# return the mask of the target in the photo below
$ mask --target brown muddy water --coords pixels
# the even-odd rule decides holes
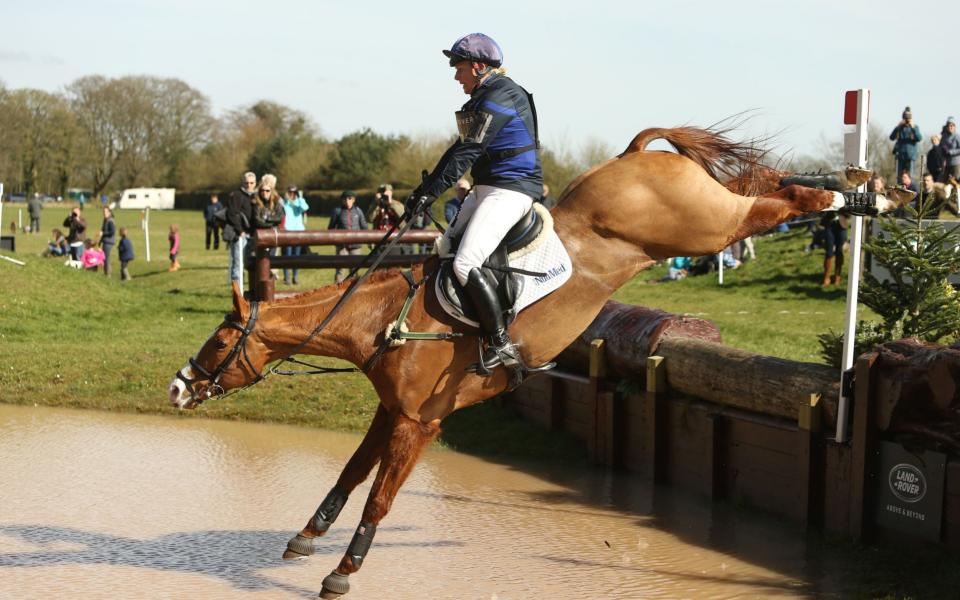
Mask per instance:
[[[316,597],[322,579],[338,562],[356,526],[369,485],[359,488],[312,558],[289,562],[280,560],[287,539],[304,524],[332,484],[360,438],[356,435],[285,426],[141,416],[0,405],[0,598],[144,599],[271,599]],[[801,534],[785,524],[650,485],[633,476],[559,465],[497,463],[439,448],[427,451],[380,528],[362,570],[351,577],[350,599],[715,598],[823,597],[836,590],[836,561],[813,549]]]

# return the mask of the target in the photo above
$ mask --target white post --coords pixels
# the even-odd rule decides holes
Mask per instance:
[[[851,232],[845,321],[841,367],[841,373],[853,367],[854,358],[858,296],[861,265],[861,251],[863,228],[863,216],[854,216],[849,222]],[[853,92],[847,92],[844,123],[854,125],[854,130],[844,134],[844,162],[866,168],[867,128],[869,120],[870,93],[868,89],[860,89]],[[841,391],[838,406],[836,430],[836,442],[841,443],[846,441],[849,416],[849,401]],[[855,120],[850,117],[855,110]],[[861,186],[858,191],[864,191],[865,186]],[[855,101],[855,106],[850,105]]]
[[[0,231],[2,231],[3,215],[3,192],[4,184],[0,181]]]
[[[146,261],[150,263],[150,251],[149,228],[149,207],[147,207],[144,212],[143,226],[144,230],[145,240],[145,245]]]
[[[724,251],[722,250],[717,254],[718,262],[718,284],[723,286],[724,265],[724,261],[723,259],[724,255]]]
[[[22,209],[18,207],[18,229],[19,231],[23,231],[22,220]]]

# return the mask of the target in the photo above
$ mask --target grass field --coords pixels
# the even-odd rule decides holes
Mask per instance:
[[[217,251],[204,249],[202,216],[194,211],[152,211],[150,231],[151,261],[147,263],[140,211],[117,211],[117,225],[128,227],[137,258],[131,265],[133,281],[122,283],[114,250],[114,277],[65,268],[62,259],[40,257],[51,229],[60,224],[70,208],[63,205],[46,205],[41,235],[17,234],[17,258],[28,263],[24,268],[0,260],[0,345],[5,359],[0,370],[0,400],[11,403],[56,405],[173,414],[166,404],[165,387],[176,370],[195,352],[231,306],[226,270],[227,256],[224,245]],[[723,287],[713,275],[666,283],[654,283],[663,273],[663,268],[643,272],[616,294],[617,300],[701,316],[718,324],[727,344],[760,353],[804,361],[818,361],[817,335],[830,327],[841,328],[845,293],[839,289],[822,290],[818,284],[821,255],[801,252],[808,236],[799,232],[756,240],[758,259],[726,274]],[[195,414],[217,418],[264,420],[346,430],[365,430],[377,404],[373,390],[361,375],[350,374],[318,377],[274,378],[226,401],[205,403]],[[539,444],[574,456],[576,444],[504,416],[493,406],[456,414],[447,423],[444,443],[478,451],[525,452]],[[167,272],[168,227],[175,222],[181,229],[180,272]],[[332,271],[303,270],[297,289],[309,289],[331,283]],[[101,219],[98,211],[87,211],[90,232],[97,232]],[[326,218],[314,217],[310,226],[325,228]],[[3,215],[9,224],[15,209],[7,204]],[[278,282],[278,290],[293,289]]]

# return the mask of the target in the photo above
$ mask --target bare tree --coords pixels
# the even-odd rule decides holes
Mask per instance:
[[[75,122],[65,99],[58,95],[39,90],[22,89],[0,94],[0,128],[4,133],[0,142],[0,151],[6,179],[26,195],[42,188],[49,192],[59,188],[63,173],[72,157],[76,136]]]

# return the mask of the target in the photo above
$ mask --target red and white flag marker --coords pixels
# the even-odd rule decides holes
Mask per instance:
[[[863,216],[852,216],[849,226],[851,232],[845,319],[841,367],[841,374],[853,367],[857,314],[857,309],[861,263],[861,250],[863,231]],[[844,161],[864,169],[867,165],[867,127],[869,120],[870,91],[866,89],[860,89],[845,92],[843,124],[849,129],[844,134]],[[846,441],[849,416],[849,400],[845,395],[841,385],[836,424],[836,441],[841,443]],[[858,191],[864,191],[866,186],[859,186]]]

